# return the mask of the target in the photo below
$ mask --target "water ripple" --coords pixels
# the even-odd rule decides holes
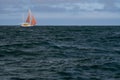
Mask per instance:
[[[0,79],[3,80],[119,80],[120,78],[120,47],[120,40],[119,36],[120,32],[120,27],[81,27],[76,26],[58,27],[48,27],[46,26],[42,27],[26,28],[22,28],[18,26],[14,26],[16,27],[0,27]]]

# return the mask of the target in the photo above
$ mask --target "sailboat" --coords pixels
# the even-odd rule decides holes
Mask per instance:
[[[30,27],[35,26],[36,22],[35,18],[34,17],[31,13],[30,8],[28,11],[28,14],[25,22],[21,24],[21,27]]]

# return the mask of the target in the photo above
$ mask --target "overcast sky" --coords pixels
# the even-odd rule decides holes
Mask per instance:
[[[23,15],[26,16],[29,8],[31,9],[32,13],[35,17],[38,25],[120,25],[120,0],[0,0],[0,23],[1,25],[6,24],[18,25],[23,22]]]

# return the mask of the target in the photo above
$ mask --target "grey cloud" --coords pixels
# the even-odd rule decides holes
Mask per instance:
[[[98,3],[63,3],[65,4],[60,4],[48,5],[49,7],[56,8],[61,8],[67,10],[72,10],[76,9],[88,11],[100,10],[104,9],[104,4]]]
[[[29,8],[30,8],[34,11],[41,12],[58,12],[73,11],[77,12],[81,11],[85,12],[83,11],[108,11],[112,12],[114,11],[119,12],[120,10],[119,6],[120,0],[0,0],[0,13],[13,12],[19,12],[27,10]]]

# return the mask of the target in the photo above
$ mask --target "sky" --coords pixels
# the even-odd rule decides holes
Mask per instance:
[[[25,19],[27,15],[28,9],[31,9],[32,15],[34,15],[36,19],[37,25],[120,25],[120,0],[0,0],[0,25],[18,25],[24,22]],[[23,17],[24,15],[24,19]]]

